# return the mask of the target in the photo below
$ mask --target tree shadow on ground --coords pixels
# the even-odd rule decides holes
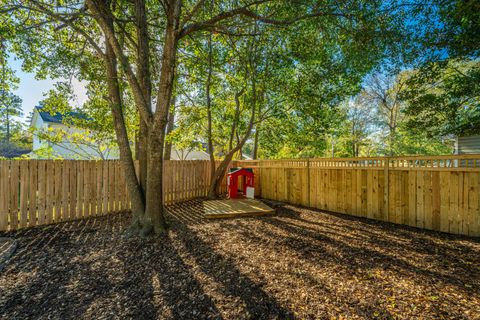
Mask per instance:
[[[245,228],[242,233],[245,237],[249,237],[254,241],[263,241],[267,238],[275,244],[287,247],[298,254],[303,255],[305,259],[312,259],[312,253],[317,253],[322,262],[329,262],[343,266],[348,266],[356,270],[382,268],[389,268],[401,273],[406,277],[413,274],[418,274],[430,279],[454,286],[458,289],[472,294],[480,292],[480,285],[470,277],[465,274],[480,275],[480,271],[474,262],[476,255],[473,251],[471,256],[459,256],[459,253],[465,254],[465,252],[456,250],[452,252],[449,246],[445,247],[433,241],[423,241],[413,240],[411,234],[397,236],[404,237],[405,242],[413,241],[412,246],[400,245],[397,241],[381,239],[382,234],[371,233],[371,238],[367,240],[353,241],[355,238],[347,236],[354,227],[346,226],[336,227],[342,231],[336,230],[328,233],[329,226],[325,225],[318,229],[292,223],[281,218],[287,217],[293,221],[297,220],[303,222],[309,222],[295,213],[291,213],[287,210],[283,209],[279,216],[268,218],[261,218],[264,225],[270,225],[284,232],[288,236],[281,238],[268,227],[262,228],[260,237],[252,237],[251,229]],[[413,259],[420,259],[419,255],[413,254],[408,256],[409,251],[414,251],[415,253],[430,254],[428,263],[421,266]],[[465,287],[465,282],[469,278],[469,284]],[[384,232],[390,232],[389,228]]]
[[[56,318],[60,319],[110,317],[141,319],[171,318],[175,319],[198,318],[220,318],[219,313],[211,299],[204,293],[200,283],[196,280],[189,267],[185,265],[167,236],[157,239],[149,240],[134,238],[126,240],[122,236],[125,222],[112,216],[78,221],[29,230],[16,236],[20,241],[20,251],[9,264],[5,274],[0,275],[14,279],[8,288],[0,289],[0,313],[2,317],[23,319]]]
[[[273,296],[264,291],[263,288],[248,277],[240,272],[234,260],[218,253],[190,228],[186,224],[179,223],[174,227],[180,230],[179,235],[187,254],[193,259],[200,270],[219,285],[223,297],[230,299],[240,299],[240,304],[244,306],[245,312],[243,316],[246,318],[259,319],[257,318],[268,319],[294,319],[293,313],[280,305]]]

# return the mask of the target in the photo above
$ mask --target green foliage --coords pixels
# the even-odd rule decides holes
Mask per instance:
[[[409,80],[408,84],[403,93],[403,98],[409,102],[406,111],[408,115],[408,129],[414,132],[424,132],[431,137],[453,134],[458,135],[480,134],[480,60],[450,60],[446,62],[431,63],[415,72]]]
[[[478,104],[459,104],[463,98],[478,93],[478,67],[464,71],[465,77],[447,81],[440,71],[418,76],[418,83],[411,79],[407,86],[411,93],[405,101],[396,102],[404,83],[395,73],[384,85],[385,102],[372,98],[367,76],[386,61],[410,63],[418,49],[412,39],[421,40],[421,44],[439,49],[449,48],[450,52],[458,54],[474,54],[478,38],[475,33],[478,14],[472,1],[435,0],[438,6],[424,6],[417,2],[371,1],[367,0],[348,2],[306,0],[302,1],[268,1],[248,6],[255,14],[278,22],[290,20],[319,11],[324,12],[314,18],[299,19],[294,23],[273,23],[243,15],[235,15],[220,23],[214,23],[182,39],[178,44],[175,94],[177,107],[176,128],[166,139],[181,148],[201,148],[201,142],[207,142],[206,80],[208,73],[208,39],[212,33],[213,71],[210,91],[214,148],[219,156],[224,155],[234,143],[246,134],[252,110],[256,112],[255,127],[243,151],[251,155],[257,145],[258,156],[263,158],[308,157],[331,155],[340,156],[442,152],[443,145],[438,136],[445,133],[470,132],[477,128]],[[0,27],[5,37],[4,45],[22,59],[24,70],[35,72],[38,78],[46,77],[70,79],[75,77],[87,85],[89,100],[80,110],[90,119],[67,119],[71,124],[88,130],[86,141],[94,134],[97,140],[110,142],[114,137],[104,62],[90,42],[97,43],[103,50],[105,37],[91,14],[86,14],[76,1],[38,1],[30,4],[38,9],[38,3],[55,9],[68,23],[53,19],[41,10],[28,10],[28,6],[0,14]],[[147,16],[150,40],[149,60],[152,78],[152,96],[155,97],[161,69],[162,46],[166,21],[161,3],[147,1]],[[128,63],[134,66],[138,55],[133,3],[124,1],[112,1],[114,27]],[[131,87],[122,67],[118,67],[129,140],[134,142],[139,120]],[[69,112],[73,93],[70,82],[61,82],[50,92],[44,102],[45,107],[53,112]],[[209,19],[246,3],[235,1],[205,2],[198,9],[192,24]],[[448,45],[432,44],[433,39],[424,34],[424,30],[432,30],[444,40],[455,39]],[[195,8],[197,1],[183,1],[182,20]],[[408,132],[422,131],[427,126],[425,138],[418,140]],[[385,112],[393,106],[396,111],[395,121],[391,122]],[[425,24],[417,28],[411,21],[425,17]],[[441,17],[445,27],[437,26],[432,16]],[[453,125],[449,122],[453,113],[458,116]],[[437,82],[441,77],[443,82],[440,94]],[[15,5],[16,1],[4,1],[6,5]],[[63,134],[53,134],[52,142]],[[434,94],[429,90],[433,84],[436,88]],[[92,39],[87,42],[84,32]],[[344,104],[353,98],[355,103]]]

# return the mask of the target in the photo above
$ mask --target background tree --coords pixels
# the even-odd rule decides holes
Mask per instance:
[[[452,135],[469,135],[480,134],[480,60],[473,60],[452,59],[444,62],[431,63],[414,72],[408,82],[403,93],[403,98],[409,103],[405,111],[408,115],[407,129],[418,134],[425,134],[429,137],[438,137]]]
[[[6,39],[12,34],[11,30],[7,29],[7,26],[0,22],[0,156],[7,157],[16,157],[28,152],[28,143],[29,139],[24,130],[21,118],[23,114],[22,109],[22,100],[12,92],[18,88],[19,79],[8,65],[7,60],[9,58],[8,51],[8,43]]]
[[[349,137],[347,143],[349,143],[351,152],[349,156],[355,157],[359,157],[360,155],[361,148],[371,144],[369,137],[375,130],[375,109],[369,104],[367,99],[360,93],[356,98],[345,103],[345,107],[347,115],[347,119],[346,123],[348,128],[348,132],[347,136]]]

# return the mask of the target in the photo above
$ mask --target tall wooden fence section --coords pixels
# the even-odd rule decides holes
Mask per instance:
[[[457,234],[480,236],[480,155],[465,155],[459,156],[373,158],[316,159],[288,160],[236,161],[235,166],[252,166],[256,175],[256,194],[264,198],[302,205],[325,210],[428,229]]]
[[[130,209],[130,204],[124,174],[119,161],[88,161],[66,160],[0,160],[0,230],[11,230],[77,219]],[[210,166],[209,161],[166,161],[164,176],[164,199],[167,204],[203,196],[207,194],[210,178]],[[226,192],[226,181],[220,188],[220,192]]]

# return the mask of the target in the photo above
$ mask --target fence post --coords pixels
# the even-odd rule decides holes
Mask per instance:
[[[384,209],[385,221],[389,221],[389,174],[390,158],[386,157],[385,159],[384,157]]]
[[[310,158],[307,158],[307,195],[308,193],[307,199],[308,207],[311,207],[311,198],[310,181]]]

